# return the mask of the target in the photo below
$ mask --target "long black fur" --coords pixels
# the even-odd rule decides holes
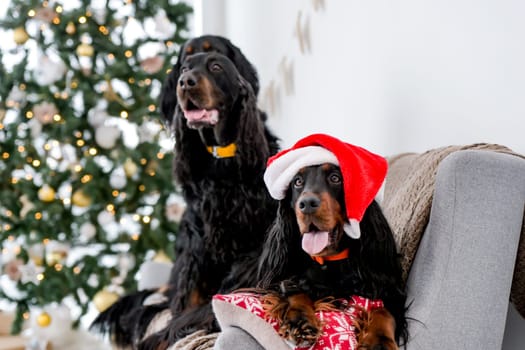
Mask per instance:
[[[348,247],[350,252],[349,257],[345,260],[325,262],[322,266],[301,249],[301,236],[293,208],[291,189],[288,189],[286,197],[279,202],[278,213],[265,241],[258,272],[260,281],[259,287],[264,290],[274,290],[284,294],[306,293],[313,300],[319,300],[326,297],[347,298],[352,295],[358,295],[372,299],[382,299],[386,307],[394,317],[396,322],[396,341],[406,342],[407,336],[407,323],[405,315],[406,290],[401,275],[401,268],[392,231],[378,204],[374,200],[368,207],[360,224],[361,232],[361,239],[351,239],[345,235],[342,247]]]
[[[278,140],[265,125],[266,115],[256,107],[256,93],[259,87],[256,71],[239,49],[224,38],[213,36],[204,36],[192,40],[185,45],[163,86],[161,105],[161,111],[175,138],[174,177],[181,188],[187,207],[180,224],[175,245],[175,259],[168,287],[164,294],[168,298],[166,302],[146,307],[141,304],[151,291],[141,292],[123,298],[98,317],[92,328],[111,334],[117,345],[149,350],[166,348],[182,337],[197,330],[213,331],[218,330],[210,305],[211,298],[214,294],[228,292],[238,288],[253,286],[256,280],[257,263],[265,233],[273,219],[277,204],[268,194],[262,178],[267,159],[278,151]],[[224,62],[234,84],[230,90],[223,93],[234,101],[227,111],[221,111],[221,121],[215,126],[195,129],[188,126],[176,96],[176,89],[182,65],[191,57],[215,55]],[[171,309],[172,319],[167,328],[143,340],[144,333],[154,316],[167,308]],[[206,150],[206,146],[226,145],[234,141],[238,149],[234,158],[216,159]],[[196,294],[199,300],[196,304],[192,299]],[[193,47],[191,54],[186,50],[189,45]]]

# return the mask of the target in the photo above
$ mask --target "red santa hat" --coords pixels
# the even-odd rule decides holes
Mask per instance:
[[[343,177],[346,212],[349,222],[344,228],[345,232],[351,237],[355,239],[360,237],[359,223],[362,219],[367,208],[379,192],[385,179],[387,171],[387,163],[384,158],[355,145],[349,144],[331,136],[323,134],[313,134],[300,140],[289,149],[284,150],[269,158],[264,176],[264,180],[270,194],[275,199],[283,199],[290,183],[299,170],[304,167],[329,163],[339,166]]]

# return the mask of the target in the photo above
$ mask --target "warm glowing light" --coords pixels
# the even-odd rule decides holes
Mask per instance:
[[[132,77],[131,76],[128,80],[129,84],[134,84],[135,83],[135,79]]]
[[[151,112],[154,112],[156,108],[154,104],[152,104],[148,106],[148,110]]]
[[[51,145],[49,143],[45,143],[47,144],[44,144],[44,150],[49,151],[51,149]]]
[[[62,115],[56,114],[53,116],[53,120],[56,122],[57,122],[61,121],[62,117],[60,116]]]
[[[107,58],[110,60],[114,60],[115,59],[115,55],[111,53],[107,55]]]
[[[37,12],[33,9],[32,9],[28,11],[28,16],[30,17],[34,17],[36,13]]]
[[[80,18],[79,16],[78,22],[82,24],[83,24],[87,22],[87,18],[85,16],[81,16]]]
[[[21,153],[25,151],[25,147],[21,145],[17,147],[18,151],[19,152]]]
[[[115,197],[117,197],[119,195],[119,191],[117,190],[113,190],[112,192],[112,196]]]
[[[126,50],[124,54],[126,56],[124,57],[131,58],[133,54],[131,50]]]
[[[140,219],[140,215],[136,214],[135,213],[132,217],[134,221],[139,221]]]
[[[146,158],[142,158],[140,161],[140,162],[141,165],[145,165],[147,163],[147,159]]]
[[[26,117],[29,119],[33,118],[33,112],[31,111],[27,111],[26,113]]]
[[[164,153],[160,152],[157,153],[157,158],[159,159],[163,159],[165,155]]]
[[[62,264],[56,263],[54,267],[57,272],[58,270],[58,272],[62,270],[63,266]]]
[[[132,240],[137,241],[139,238],[139,234],[134,234],[131,236]]]
[[[148,216],[144,216],[142,219],[144,223],[148,224],[149,222],[150,224],[151,218]]]
[[[80,139],[76,141],[77,146],[80,147],[81,147],[85,145],[85,141],[81,139]]]
[[[43,273],[40,273],[39,275],[38,273],[36,277],[38,281],[40,281],[44,280],[45,277]]]
[[[127,117],[129,116],[127,111],[121,111],[120,114],[121,118],[125,119],[129,118]]]
[[[36,212],[34,216],[36,220],[38,220],[42,219],[42,213],[40,212]]]
[[[113,212],[115,208],[113,204],[108,204],[106,207],[107,211],[112,212]]]
[[[62,13],[63,11],[63,10],[62,6],[58,5],[56,8],[56,12],[58,13]]]
[[[74,171],[78,173],[78,172],[82,171],[83,168],[82,167],[80,164],[78,164],[73,167]]]
[[[142,185],[139,185],[138,189],[140,190],[138,191],[144,192],[146,188],[145,185],[141,184]]]
[[[5,153],[2,153],[2,158],[4,159],[8,159],[10,156],[11,155],[7,152],[3,152]]]
[[[29,312],[24,312],[22,315],[23,319],[28,320],[30,316]]]
[[[36,159],[32,161],[32,163],[33,167],[39,167],[41,164],[40,160]]]
[[[97,149],[92,147],[93,148],[90,148],[88,152],[89,152],[90,155],[94,156],[98,153]]]
[[[86,183],[92,180],[93,176],[89,174],[87,174],[81,177],[81,182],[85,184]]]
[[[60,24],[60,19],[59,17],[55,17],[53,20],[53,23],[57,25]]]
[[[73,269],[73,271],[75,274],[79,274],[81,272],[81,268],[77,266],[76,265]]]
[[[44,238],[43,240],[43,244],[46,245],[48,244],[50,240],[48,238]]]

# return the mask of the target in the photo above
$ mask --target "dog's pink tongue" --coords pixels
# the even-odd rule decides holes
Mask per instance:
[[[306,252],[311,255],[317,255],[328,245],[329,241],[329,231],[321,231],[319,232],[309,232],[303,234],[302,243],[302,249]]]
[[[203,119],[206,116],[207,112],[205,109],[201,109],[203,110],[198,110],[184,111],[184,116],[190,121],[195,121]]]

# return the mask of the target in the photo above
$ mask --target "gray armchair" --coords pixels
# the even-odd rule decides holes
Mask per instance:
[[[510,150],[489,150],[484,146],[475,145],[441,152],[430,168],[431,184],[409,189],[417,194],[430,188],[428,212],[424,209],[418,212],[424,204],[421,196],[412,203],[407,199],[406,195],[389,186],[402,186],[416,169],[413,162],[418,155],[410,155],[393,159],[396,163],[391,166],[386,184],[384,206],[385,212],[393,224],[394,231],[400,227],[408,231],[414,231],[414,226],[405,225],[407,221],[422,222],[422,236],[408,256],[407,281],[410,305],[408,315],[415,320],[409,322],[410,339],[407,345],[408,350],[458,349],[487,350],[502,349],[511,288],[518,278],[525,278],[525,274],[513,275],[522,230],[525,202],[525,159],[511,154]],[[254,337],[242,329],[242,324],[224,325],[214,349],[263,349]],[[509,325],[506,337],[525,337],[525,330]],[[505,339],[506,349],[513,349],[514,344],[520,344],[520,340]],[[524,320],[513,310],[513,322],[525,324]],[[401,250],[411,250],[401,242]]]
[[[430,218],[416,254],[407,280],[409,297],[412,302],[408,315],[414,318],[409,327],[411,336],[407,349],[501,349],[503,340],[516,255],[521,234],[525,201],[525,160],[515,156],[488,151],[466,150],[450,154],[440,164],[437,172]]]

